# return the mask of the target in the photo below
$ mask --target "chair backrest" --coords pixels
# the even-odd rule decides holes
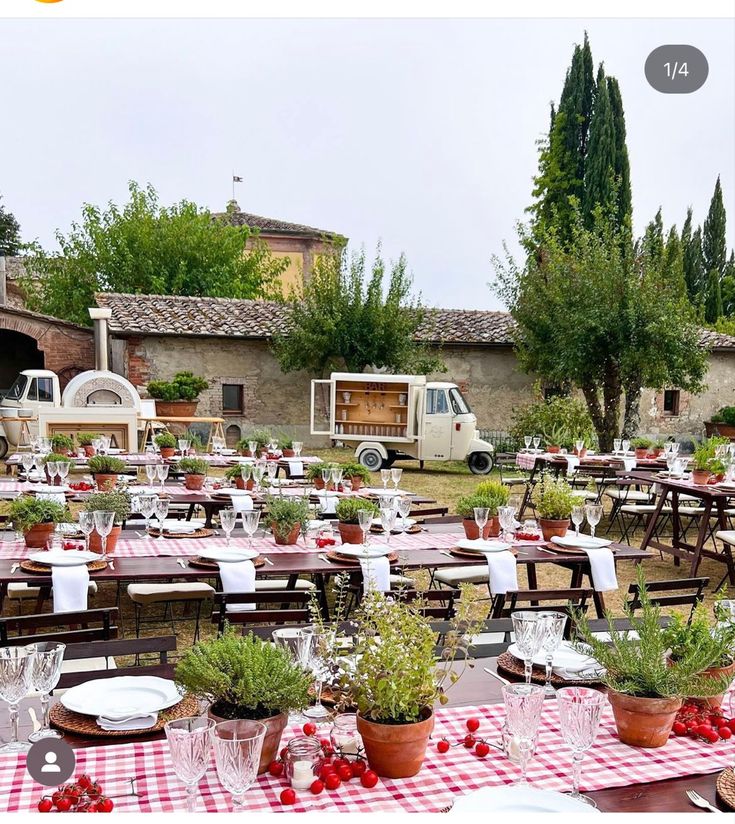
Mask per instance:
[[[310,592],[290,590],[279,591],[259,591],[248,593],[233,593],[217,592],[214,596],[214,606],[211,619],[218,628],[218,635],[224,631],[226,623],[243,625],[244,632],[251,624],[310,624],[311,615],[309,610]],[[253,604],[255,608],[241,611],[228,611],[228,606]]]
[[[690,621],[695,606],[703,601],[706,587],[709,583],[709,577],[683,579],[646,582],[646,589],[653,604],[662,607],[691,606],[689,617]],[[637,583],[631,583],[628,591],[629,597],[627,603],[628,607],[634,612],[641,608],[639,587]]]
[[[489,658],[496,657],[506,651],[511,642],[511,634],[513,630],[512,621],[508,618],[491,618],[484,621],[480,634],[474,638],[469,649],[469,656],[473,658]],[[441,658],[445,647],[444,640],[451,626],[447,621],[431,623],[438,636],[438,642],[435,650],[437,658]],[[456,657],[462,659],[464,655],[460,654]]]
[[[427,604],[421,608],[421,613],[426,617],[442,620],[449,620],[454,614],[455,601],[460,598],[460,591],[456,589],[431,589],[424,591],[418,591],[414,589],[398,589],[390,591],[391,597],[404,601],[410,602],[419,598]]]
[[[92,671],[65,672],[61,675],[57,688],[65,689],[88,680],[124,676],[142,675],[172,678],[174,673],[174,667],[168,660],[168,654],[177,650],[177,641],[175,636],[162,636],[85,642],[68,644],[64,654],[64,661],[102,658],[107,664],[108,659],[118,656],[135,656],[137,661],[140,655],[151,654],[158,656],[158,662],[151,664],[109,667]]]
[[[562,589],[542,589],[510,591],[502,595],[493,596],[491,614],[491,618],[505,618],[510,617],[511,613],[518,610],[531,611],[556,611],[565,613],[571,617],[574,610],[585,612],[588,605],[588,601],[593,595],[593,590],[584,588],[566,588]],[[563,604],[550,603],[562,600]],[[568,623],[565,633],[569,632],[570,628]]]
[[[66,643],[74,643],[92,641],[106,641],[117,637],[118,629],[116,623],[118,610],[115,606],[74,612],[36,614],[23,616],[0,617],[0,645],[16,645],[34,642],[55,641]]]
[[[590,631],[596,634],[608,633],[610,629],[610,624],[606,618],[597,618],[587,620]],[[612,627],[617,631],[622,632],[634,629],[630,619],[624,617],[612,618]],[[667,627],[671,622],[670,616],[660,616],[659,622],[662,627]],[[576,637],[576,626],[573,621],[572,630],[572,637]]]

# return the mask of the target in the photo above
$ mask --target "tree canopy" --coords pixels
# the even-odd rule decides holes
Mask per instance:
[[[209,296],[237,298],[275,297],[279,293],[278,277],[288,264],[287,260],[273,258],[268,249],[246,226],[234,226],[186,199],[171,206],[162,206],[154,188],[149,185],[144,188],[132,181],[129,185],[130,199],[122,207],[110,202],[105,209],[89,204],[83,205],[81,222],[73,224],[68,234],[56,233],[61,252],[52,254],[37,247],[26,260],[27,276],[21,281],[29,308],[83,324],[89,324],[87,308],[94,304],[94,294],[101,291],[146,294]],[[250,239],[253,247],[246,252],[246,244]]]
[[[416,333],[426,314],[420,299],[412,295],[412,282],[404,255],[388,268],[378,251],[369,270],[364,251],[350,255],[344,250],[319,257],[308,280],[300,294],[293,294],[290,299],[291,325],[288,335],[274,340],[274,350],[283,372],[305,370],[321,376],[331,370],[344,368],[359,373],[369,367],[394,372],[415,372],[419,374],[445,370],[441,359],[416,342]]]
[[[0,255],[5,256],[13,256],[18,254],[21,245],[20,232],[20,226],[17,220],[12,213],[5,209],[1,202],[0,203]]]

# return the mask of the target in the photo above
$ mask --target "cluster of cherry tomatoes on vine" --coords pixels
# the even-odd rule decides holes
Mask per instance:
[[[80,774],[75,782],[62,785],[50,796],[43,796],[39,801],[37,807],[38,811],[44,813],[55,811],[60,812],[95,813],[110,813],[114,807],[113,799],[103,796],[101,783],[92,780],[87,774]]]
[[[436,748],[439,753],[443,754],[449,751],[452,746],[463,746],[467,749],[472,750],[479,759],[485,759],[490,752],[490,746],[485,739],[476,735],[480,726],[480,720],[471,716],[465,723],[468,731],[463,737],[453,744],[445,737],[441,738],[437,743]]]
[[[695,739],[705,740],[713,744],[721,740],[728,740],[735,736],[735,719],[728,719],[721,710],[686,702],[678,712],[672,728],[672,735],[681,737],[688,736]]]

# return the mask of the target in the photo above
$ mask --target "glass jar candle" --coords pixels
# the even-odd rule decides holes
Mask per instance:
[[[315,779],[323,763],[323,752],[319,740],[313,737],[298,736],[288,743],[284,761],[285,772],[292,788],[298,790],[308,790]]]
[[[363,745],[361,737],[357,729],[357,718],[356,714],[350,713],[336,715],[333,721],[333,726],[330,735],[330,740],[335,751],[340,757],[347,758],[356,758],[363,753]]]

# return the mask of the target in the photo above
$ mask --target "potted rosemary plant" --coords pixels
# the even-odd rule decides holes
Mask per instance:
[[[363,533],[359,523],[359,512],[365,511],[370,512],[372,517],[377,517],[379,510],[377,506],[369,501],[356,498],[341,498],[334,509],[338,520],[338,527],[341,539],[343,544],[363,544]]]
[[[645,459],[654,445],[654,441],[648,438],[642,437],[637,437],[631,440],[631,445],[635,451],[635,457],[638,459]]]
[[[510,496],[510,490],[499,481],[490,480],[479,483],[474,494],[460,498],[457,503],[457,514],[462,515],[465,534],[469,540],[475,540],[481,537],[474,516],[474,508],[487,508],[489,512],[488,520],[483,530],[482,538],[497,537],[500,533],[500,524],[498,516],[498,508],[507,504]]]
[[[277,545],[292,545],[297,542],[300,532],[305,528],[309,518],[308,502],[302,498],[274,496],[268,498],[268,520]]]
[[[95,455],[89,459],[88,463],[90,471],[93,476],[99,491],[108,491],[113,489],[117,482],[119,474],[125,471],[126,467],[125,462],[118,458],[106,455]]]
[[[569,526],[571,513],[574,506],[580,502],[581,498],[565,480],[544,476],[540,482],[534,487],[532,494],[532,501],[538,516],[544,540],[548,541],[555,536],[565,536]]]
[[[312,482],[316,490],[320,490],[325,488],[325,483],[322,478],[322,470],[333,467],[333,464],[319,461],[321,462],[312,463],[305,467],[305,476],[307,481]]]
[[[50,475],[46,466],[49,462],[65,462],[69,463],[70,459],[68,455],[59,453],[52,452],[45,456],[42,461],[44,466],[44,472],[47,482],[48,483],[57,486],[63,485],[60,476],[56,475],[52,481],[51,475]]]
[[[237,447],[243,456],[257,458],[261,453],[267,449],[267,445],[272,441],[273,437],[270,431],[266,429],[256,429],[243,438],[237,443]],[[257,443],[256,454],[251,453],[249,446],[250,443]]]
[[[205,460],[197,458],[182,458],[177,464],[177,471],[184,474],[184,484],[186,488],[193,491],[197,491],[203,488],[209,465]]]
[[[84,502],[83,509],[89,512],[100,511],[115,512],[113,529],[107,537],[106,552],[108,556],[113,554],[116,545],[121,532],[123,522],[127,519],[131,511],[131,505],[130,498],[127,493],[119,491],[101,492],[89,495]],[[95,529],[89,536],[89,550],[102,554],[102,539]]]
[[[79,432],[76,436],[76,440],[83,449],[87,457],[91,457],[95,454],[95,450],[92,444],[94,440],[99,438],[99,433]]]
[[[154,436],[153,438],[155,445],[159,447],[160,453],[162,458],[166,459],[174,457],[177,445],[177,440],[172,433],[165,431]]]
[[[52,501],[39,499],[33,496],[23,495],[11,502],[8,516],[15,529],[23,533],[26,546],[30,548],[45,548],[56,524],[68,520],[70,515],[66,506]]]
[[[54,453],[66,456],[73,455],[74,453],[74,442],[71,437],[61,433],[55,433],[51,438],[51,446]]]
[[[235,484],[236,488],[252,490],[254,486],[254,480],[250,477],[247,482],[243,478],[242,469],[242,465],[237,464],[225,470],[224,477]]]

